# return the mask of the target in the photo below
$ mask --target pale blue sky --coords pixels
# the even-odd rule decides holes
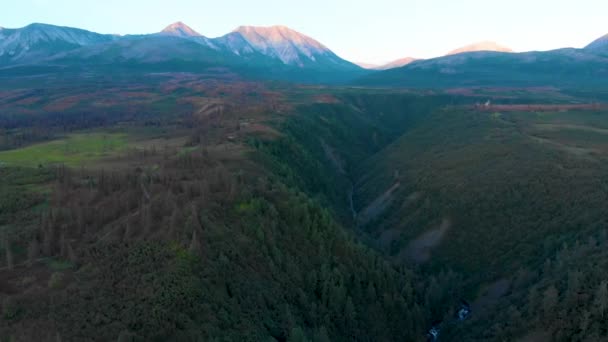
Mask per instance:
[[[214,37],[222,35],[241,25],[285,25],[313,37],[329,47],[339,55],[352,61],[380,63],[407,56],[426,58],[441,55],[455,48],[478,41],[491,40],[510,47],[517,51],[544,50],[568,46],[581,47],[608,32],[608,0],[350,0],[76,0],[0,0],[0,26],[14,28],[37,22],[77,27],[103,33],[146,33],[157,32],[170,23],[181,20],[204,35]]]

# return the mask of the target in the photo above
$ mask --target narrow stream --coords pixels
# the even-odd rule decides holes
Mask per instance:
[[[355,209],[354,202],[354,198],[353,200],[354,194],[355,186],[351,179],[350,181],[349,179],[350,184],[350,188],[348,192],[349,206],[352,216],[353,220],[356,222],[357,217],[357,213]]]

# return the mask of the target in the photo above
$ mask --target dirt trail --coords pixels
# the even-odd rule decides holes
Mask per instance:
[[[334,167],[338,172],[339,173],[346,176],[346,172],[344,166],[344,162],[331,146],[326,143],[323,139],[319,139],[327,159],[331,162]]]
[[[432,250],[440,244],[445,234],[451,227],[451,222],[448,218],[444,218],[442,222],[438,228],[425,232],[409,243],[406,249],[404,249],[400,256],[402,259],[406,258],[417,263],[425,263],[430,259]]]
[[[397,182],[373,201],[364,209],[359,213],[358,218],[358,222],[360,225],[364,225],[375,219],[377,217],[388,208],[392,201],[394,192],[399,188],[401,184]]]

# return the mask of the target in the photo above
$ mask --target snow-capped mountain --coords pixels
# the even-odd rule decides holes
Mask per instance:
[[[47,66],[93,70],[99,67],[143,70],[182,71],[217,69],[227,70],[250,77],[317,82],[345,80],[352,79],[365,73],[363,69],[337,56],[329,49],[314,39],[283,26],[261,27],[241,27],[226,35],[216,38],[208,38],[181,22],[177,22],[154,34],[116,36],[100,34],[78,29],[41,24],[33,24],[20,29],[0,29],[0,66],[28,65]]]
[[[248,56],[258,52],[240,33],[236,32],[232,32],[228,34],[214,39],[212,40],[216,45],[221,47],[227,51],[239,56]]]
[[[474,43],[454,50],[446,54],[447,56],[452,55],[463,53],[472,52],[484,51],[503,52],[513,52],[513,50],[509,48],[490,41],[484,41],[482,42]]]
[[[284,26],[259,27],[249,26],[240,26],[232,33],[238,33],[250,44],[252,48],[263,55],[281,60],[284,64],[289,65],[302,67],[315,64],[319,65],[359,69],[355,65],[342,59],[336,55],[327,47],[315,40],[303,34]]]
[[[91,45],[116,41],[139,39],[148,39],[154,36],[159,37],[170,37],[186,39],[221,52],[243,57],[262,56],[278,61],[285,65],[302,68],[312,67],[350,69],[360,69],[359,67],[338,57],[328,48],[317,41],[305,35],[283,26],[260,27],[248,26],[242,26],[230,33],[218,38],[211,39],[204,36],[182,22],[177,22],[168,26],[160,32],[152,35],[134,35],[120,36],[100,34],[79,29],[42,24],[34,24],[18,29],[0,29],[0,62],[7,64],[33,62],[49,58],[55,55]]]
[[[116,40],[118,36],[100,34],[80,29],[41,24],[32,24],[23,28],[17,29],[9,29],[3,28],[0,32],[0,63],[21,63],[35,61],[52,55],[58,53],[73,50],[82,47]]]
[[[219,49],[212,41],[212,40],[204,36],[182,22],[181,21],[172,24],[168,26],[156,35],[165,36],[181,38],[190,40],[196,42],[200,44],[214,49]]]
[[[171,24],[161,31],[161,34],[174,36],[181,37],[198,37],[203,36],[182,22],[181,21]]]

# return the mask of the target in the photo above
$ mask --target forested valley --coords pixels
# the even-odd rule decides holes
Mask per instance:
[[[449,341],[559,340],[596,341],[607,337],[608,281],[602,272],[606,267],[606,144],[608,121],[601,105],[562,110],[564,104],[587,103],[585,94],[562,91],[480,89],[473,93],[307,86],[211,79],[200,75],[177,74],[86,80],[77,76],[43,84],[21,79],[0,85],[0,297],[1,301],[0,338],[7,341],[416,341],[434,340]],[[480,105],[490,98],[497,107]]]

